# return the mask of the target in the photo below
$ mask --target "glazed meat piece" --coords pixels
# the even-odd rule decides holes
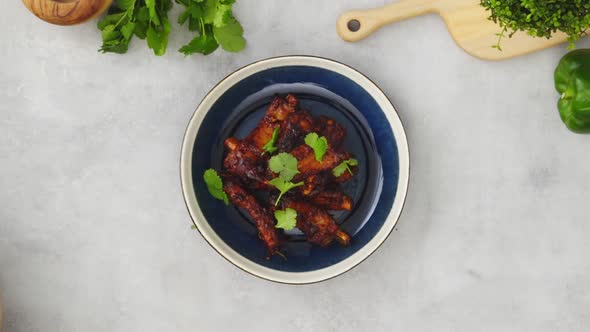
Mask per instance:
[[[274,130],[279,127],[281,123],[286,119],[288,115],[294,112],[298,103],[297,99],[293,95],[289,95],[284,99],[278,96],[273,99],[264,116],[255,129],[244,139],[249,142],[257,148],[262,150],[264,145],[270,141]]]
[[[326,137],[331,148],[338,149],[342,144],[346,136],[346,129],[334,120],[329,118],[325,116],[319,116],[315,121],[313,131],[316,132],[321,136]]]
[[[279,240],[278,233],[276,232],[274,219],[270,211],[263,207],[256,199],[240,186],[237,183],[226,177],[224,183],[223,188],[232,204],[236,205],[246,211],[246,212],[255,223],[260,237],[267,248],[269,257],[276,253],[279,245]]]
[[[339,191],[330,191],[326,190],[320,192],[311,198],[310,201],[314,204],[327,210],[343,210],[350,211],[353,206],[353,201],[351,197]]]
[[[303,196],[312,196],[316,195],[323,190],[328,183],[330,178],[326,174],[322,173],[318,173],[305,178],[303,186],[299,187],[300,191]]]
[[[285,200],[284,206],[296,210],[298,215],[297,218],[297,226],[306,236],[308,242],[321,246],[328,246],[335,240],[341,244],[347,246],[350,242],[350,236],[338,228],[334,220],[326,211],[311,204],[305,202],[295,201],[289,201]]]
[[[297,167],[300,173],[295,176],[294,180],[295,182],[300,181],[312,175],[314,175],[324,171],[330,171],[342,161],[348,159],[349,155],[348,153],[335,152],[333,149],[329,148],[323,157],[321,162],[316,160],[314,152],[312,148],[304,144],[303,143],[290,152],[298,161]]]
[[[290,151],[297,146],[304,143],[304,136],[312,130],[314,121],[311,115],[306,111],[300,110],[288,115],[286,119],[281,123],[280,132],[277,142],[277,147],[280,152],[286,152]]]
[[[265,159],[261,157],[262,151],[246,141],[240,141],[235,138],[231,137],[225,140],[224,144],[229,151],[224,160],[224,167],[227,172],[240,178],[248,187],[253,188],[260,189],[268,187],[266,180],[267,169]]]

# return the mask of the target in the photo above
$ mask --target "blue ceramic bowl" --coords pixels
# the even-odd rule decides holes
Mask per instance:
[[[304,56],[289,56],[269,59],[251,64],[231,74],[212,89],[198,107],[189,123],[183,142],[181,161],[181,182],[186,205],[197,228],[209,244],[220,254],[238,267],[254,275],[273,281],[296,284],[317,282],[331,278],[347,271],[361,262],[380,246],[393,229],[399,217],[405,200],[409,177],[409,155],[406,137],[402,124],[392,104],[378,87],[366,77],[351,67],[326,59]],[[341,228],[352,236],[351,245],[345,248],[335,244],[326,249],[308,245],[300,233],[292,232],[282,250],[287,259],[277,256],[267,259],[264,247],[257,235],[256,228],[246,216],[233,206],[227,206],[210,196],[202,179],[203,172],[209,168],[220,170],[224,154],[223,141],[230,136],[243,137],[255,127],[273,96],[292,92],[299,98],[301,106],[311,111],[313,115],[328,115],[347,128],[348,135],[344,145],[359,161],[359,172],[343,189],[354,198],[355,208],[352,212],[332,213]]]

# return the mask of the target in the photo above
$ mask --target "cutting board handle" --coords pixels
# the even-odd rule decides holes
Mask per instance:
[[[401,1],[378,8],[367,10],[358,10],[346,12],[339,17],[337,23],[337,31],[341,38],[350,42],[355,42],[365,38],[384,25],[410,18],[437,11],[436,0],[401,0]]]

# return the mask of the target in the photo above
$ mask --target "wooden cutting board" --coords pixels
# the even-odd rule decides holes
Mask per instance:
[[[453,38],[460,47],[475,57],[487,60],[502,60],[522,55],[546,48],[565,42],[567,38],[565,34],[559,33],[550,39],[542,38],[534,38],[522,32],[517,33],[511,38],[503,38],[501,42],[502,51],[492,48],[498,41],[497,33],[501,32],[501,28],[496,24],[488,19],[489,13],[480,4],[480,0],[402,0],[395,3],[379,8],[367,10],[358,10],[345,13],[339,17],[337,24],[337,30],[342,39],[353,42],[363,39],[384,25],[425,14],[435,13],[440,15],[444,20]]]

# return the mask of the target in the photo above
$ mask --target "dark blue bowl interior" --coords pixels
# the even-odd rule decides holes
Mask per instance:
[[[302,272],[324,268],[346,259],[368,243],[382,227],[394,201],[398,183],[399,165],[398,152],[392,129],[379,105],[361,86],[343,75],[321,68],[306,66],[287,66],[264,70],[245,78],[225,92],[215,103],[205,117],[194,142],[192,166],[195,193],[200,207],[207,221],[221,239],[237,252],[250,260],[267,267],[283,271]],[[299,98],[301,106],[311,112],[314,116],[327,115],[346,127],[348,135],[344,145],[359,161],[359,169],[353,180],[345,185],[344,191],[353,197],[355,204],[354,211],[331,213],[344,231],[352,235],[351,246],[345,247],[334,244],[326,249],[309,245],[298,231],[288,232],[282,251],[288,259],[276,255],[267,260],[265,249],[257,235],[256,228],[243,212],[232,206],[227,206],[210,196],[202,179],[203,172],[210,167],[220,171],[224,154],[223,142],[228,136],[244,137],[254,128],[263,115],[274,94],[294,94]]]

